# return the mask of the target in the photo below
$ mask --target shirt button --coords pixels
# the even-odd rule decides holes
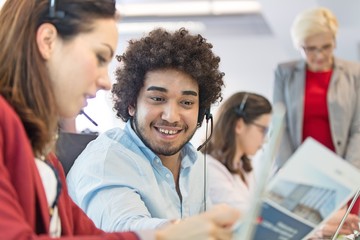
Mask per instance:
[[[156,159],[156,163],[160,164],[158,163],[160,163],[160,159]]]
[[[166,175],[166,178],[170,178],[170,174],[168,172]]]

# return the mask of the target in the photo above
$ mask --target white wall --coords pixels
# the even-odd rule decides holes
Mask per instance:
[[[201,34],[214,44],[214,52],[221,57],[221,70],[225,72],[225,81],[226,87],[223,92],[224,99],[237,91],[250,91],[262,94],[271,99],[273,79],[273,71],[277,63],[299,57],[298,53],[293,49],[289,33],[291,23],[296,14],[304,9],[322,5],[330,8],[338,17],[340,25],[337,44],[336,55],[349,60],[359,60],[360,16],[360,2],[356,0],[347,0],[346,4],[338,0],[303,0],[299,1],[279,0],[257,0],[262,6],[262,16],[239,16],[232,19],[222,19],[216,16],[194,20],[204,20],[206,28]],[[77,126],[79,131],[88,128],[94,131],[103,132],[111,128],[123,125],[122,121],[116,118],[112,108],[111,96],[109,92],[100,91],[95,100],[89,100],[89,105],[85,110],[100,126],[95,127],[81,115],[77,118]],[[141,37],[141,33],[132,35],[121,33],[121,28],[117,54],[123,53],[129,39]],[[193,142],[196,144],[201,142],[202,129],[195,136]],[[112,78],[116,64],[114,60],[113,60],[109,73]],[[217,107],[213,106],[212,111],[216,112]],[[137,0],[139,2],[156,0]],[[5,1],[0,0],[0,5]],[[124,22],[129,21],[124,18]]]
[[[293,20],[297,13],[308,8],[319,6],[329,7],[335,13],[339,20],[340,27],[337,40],[337,47],[335,54],[339,57],[355,61],[359,59],[360,17],[357,10],[360,10],[360,2],[356,0],[349,0],[344,4],[337,0],[304,0],[300,1],[276,0],[269,1],[265,0],[258,0],[262,5],[263,16],[265,20],[261,23],[261,18],[255,17],[244,20],[240,17],[225,21],[216,17],[205,19],[207,29],[200,33],[213,44],[215,53],[221,57],[221,68],[225,73],[225,79],[226,87],[223,92],[224,99],[237,91],[251,91],[262,94],[271,99],[273,84],[273,72],[277,63],[300,57],[299,53],[292,46],[289,29]],[[101,125],[95,129],[101,132],[116,126],[122,126],[122,122],[114,117],[109,100],[105,101],[102,93],[96,101],[108,103],[106,108],[97,103],[91,103],[87,110]],[[120,34],[118,54],[122,52],[130,38],[138,38],[142,34],[132,35]],[[200,129],[199,133],[195,135],[193,141],[195,145],[201,142],[204,129]],[[91,125],[87,120],[79,124],[80,129]],[[99,105],[99,109],[94,110],[94,105]],[[212,111],[216,112],[217,107],[213,106]]]

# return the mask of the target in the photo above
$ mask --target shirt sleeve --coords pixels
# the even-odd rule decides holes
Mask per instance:
[[[283,165],[292,154],[294,151],[293,146],[292,148],[289,130],[288,118],[289,117],[285,116],[285,125],[283,133],[281,140],[281,143],[277,152],[277,153],[274,164],[274,172],[277,172]],[[284,74],[280,66],[278,66],[275,71],[275,75],[273,93],[273,103],[274,105],[278,103],[282,104],[286,107],[287,106],[285,96],[285,79]],[[287,108],[285,115],[289,114],[289,112]]]
[[[100,189],[95,193],[93,192],[89,192],[92,196],[91,200],[87,206],[87,213],[102,230],[109,231],[124,231],[139,230],[154,229],[160,227],[170,220],[165,219],[153,218],[152,217],[144,203],[141,199],[140,195],[136,193],[133,189],[119,186],[115,186],[111,187],[104,187]]]
[[[351,164],[360,169],[360,150],[359,146],[360,138],[360,68],[358,64],[356,64],[356,68],[357,70],[354,79],[354,86],[356,95],[355,98],[355,103],[354,105],[352,117],[350,125],[349,136],[347,147],[345,155],[345,159],[349,161]]]
[[[92,149],[82,153],[77,160],[67,176],[67,181],[69,189],[69,193],[72,198],[86,213],[94,222],[96,226],[106,231],[129,231],[155,229],[160,227],[171,220],[152,217],[140,194],[137,189],[133,187],[134,182],[143,181],[146,185],[146,181],[142,180],[138,167],[132,161],[130,157],[121,152],[121,157],[115,150],[111,151],[105,150],[98,151],[96,148],[102,144],[101,142],[96,142]]]

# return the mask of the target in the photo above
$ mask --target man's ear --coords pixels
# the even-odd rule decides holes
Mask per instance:
[[[53,25],[49,23],[44,23],[39,26],[39,27],[36,34],[36,40],[40,53],[45,60],[49,59],[54,49],[55,42],[57,38],[57,31],[54,25]]]
[[[135,113],[135,107],[131,105],[128,107],[128,112],[130,116],[134,117]]]

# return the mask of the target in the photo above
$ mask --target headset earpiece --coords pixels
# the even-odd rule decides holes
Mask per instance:
[[[248,92],[247,94],[246,92],[239,106],[235,108],[235,113],[236,113],[238,117],[242,117],[242,118],[246,117],[245,108],[246,102],[247,104],[247,100],[249,96]]]
[[[206,120],[210,120],[208,119],[212,118],[212,114],[210,112],[210,108],[206,108],[208,109],[205,109],[205,116]]]
[[[198,124],[199,128],[201,126],[205,116],[206,120],[210,120],[208,119],[212,118],[212,114],[210,112],[210,108],[200,108],[199,111],[198,120]]]

